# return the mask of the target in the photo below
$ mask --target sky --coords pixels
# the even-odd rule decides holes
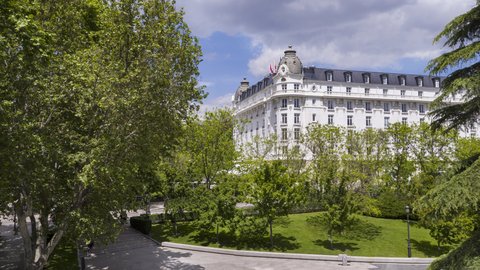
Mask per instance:
[[[449,21],[472,8],[475,4],[476,0],[177,0],[177,8],[183,8],[185,13],[184,18],[194,35],[198,37],[203,52],[199,80],[209,94],[201,108],[201,112],[231,105],[231,98],[242,79],[246,78],[252,84],[267,76],[270,64],[277,63],[287,47],[292,44],[304,66],[312,66],[356,70],[393,72],[413,74],[425,74],[425,67],[429,60],[449,49],[442,47],[443,43],[433,44],[433,39]]]

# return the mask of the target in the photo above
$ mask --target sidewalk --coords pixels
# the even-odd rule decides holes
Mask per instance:
[[[13,228],[13,221],[6,219],[2,219],[0,229],[0,269],[5,270],[22,269],[24,265],[23,262],[23,246],[22,239],[20,235],[14,235]]]
[[[345,270],[360,269],[358,270],[377,269],[425,269],[425,267],[421,268],[416,268],[396,266],[389,265],[388,267],[366,263],[350,263],[349,266],[341,266],[339,262],[295,259],[264,258],[258,257],[250,257],[220,254],[205,252],[162,247],[142,234],[129,227],[126,226],[124,231],[119,237],[116,242],[110,245],[101,247],[97,246],[93,248],[93,254],[85,260],[87,269],[158,269],[209,270],[221,270],[225,269],[234,270],[258,270],[319,269]]]

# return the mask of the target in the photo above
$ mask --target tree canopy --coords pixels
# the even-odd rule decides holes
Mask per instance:
[[[429,62],[426,70],[435,75],[447,72],[452,71],[442,82],[440,95],[436,99],[433,104],[436,108],[432,113],[434,119],[433,126],[437,128],[442,125],[446,125],[449,129],[461,127],[477,120],[480,113],[480,64],[478,60],[480,49],[480,5],[476,4],[471,10],[455,18],[445,26],[445,28],[434,38],[434,44],[444,40],[444,46],[453,49],[445,53]],[[458,94],[463,95],[464,102],[451,104],[449,102],[449,98]]]
[[[203,90],[197,86],[198,65],[200,61],[201,51],[197,41],[190,33],[188,26],[183,21],[183,13],[177,10],[173,1],[148,0],[130,0],[107,2],[98,0],[40,1],[8,1],[0,5],[0,155],[0,211],[7,212],[10,205],[15,208],[23,240],[28,268],[43,268],[59,240],[66,235],[77,239],[108,238],[118,226],[115,219],[123,209],[132,207],[132,201],[142,183],[138,178],[138,173],[173,146],[184,119],[196,109],[198,103],[204,96]],[[55,233],[48,241],[47,234],[49,230]],[[56,226],[49,228],[49,220]],[[27,228],[30,221],[30,233]]]

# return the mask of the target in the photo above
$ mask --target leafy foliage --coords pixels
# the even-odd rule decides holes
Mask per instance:
[[[86,1],[67,1],[4,1],[0,7],[2,16],[0,31],[0,133],[1,148],[0,155],[0,211],[5,212],[8,204],[13,204],[19,218],[19,225],[23,240],[28,268],[43,268],[54,248],[65,235],[77,239],[94,239],[109,240],[119,228],[117,218],[122,210],[134,207],[133,198],[143,191],[145,182],[137,177],[141,171],[149,168],[156,159],[173,146],[185,117],[195,111],[197,102],[204,98],[203,90],[196,86],[201,50],[183,20],[183,13],[176,10],[173,2],[152,0],[107,2],[94,0]],[[56,230],[51,240],[46,239],[49,218],[54,222]]]
[[[437,35],[433,42],[445,41],[444,45],[453,49],[430,61],[426,69],[433,74],[437,74],[454,69],[443,82],[441,92],[435,101],[433,105],[437,107],[432,113],[434,119],[433,126],[437,128],[445,124],[449,129],[458,128],[477,120],[480,112],[480,65],[477,60],[480,49],[480,42],[478,33],[480,25],[480,6],[478,3],[471,10],[455,18],[445,26],[444,30]],[[448,100],[451,95],[459,94],[463,95],[465,102],[457,104],[449,104]]]
[[[442,269],[447,270],[454,270],[459,269],[472,270],[480,268],[480,232],[477,230],[474,235],[461,244],[458,248],[449,252],[448,254],[443,256],[436,260],[429,266],[429,270],[438,270]]]

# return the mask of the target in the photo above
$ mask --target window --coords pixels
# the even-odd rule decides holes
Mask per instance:
[[[386,84],[384,85],[388,84],[388,77],[385,73],[385,75],[382,75],[382,84]]]
[[[423,77],[416,77],[417,82],[417,86],[420,87],[424,86],[423,85]]]
[[[295,113],[294,116],[294,124],[299,124],[300,123],[299,118],[300,118],[300,114],[299,113]]]
[[[383,94],[384,96],[388,95],[388,89],[383,89]]]
[[[328,72],[326,73],[327,81],[332,81],[333,80],[333,76],[332,72]]]
[[[300,108],[300,101],[297,97],[297,99],[294,99],[294,107],[296,108]]]
[[[418,97],[422,97],[423,95],[423,91],[418,91]]]
[[[370,83],[370,74],[366,73],[364,73],[363,76],[364,83]]]
[[[294,84],[294,90],[299,90],[299,84]]]
[[[401,96],[404,97],[405,96],[406,90],[401,90]]]
[[[280,107],[284,108],[287,108],[287,99],[282,99],[282,106]]]
[[[425,121],[425,119],[424,118],[420,118],[420,123],[424,123]]]
[[[353,108],[352,101],[347,101],[347,110],[353,110]]]
[[[315,105],[316,103],[316,99],[312,99],[312,105]]]
[[[406,80],[405,76],[401,75],[403,76],[399,76],[399,81],[400,85],[405,86],[406,84]]]
[[[330,125],[333,125],[333,115],[328,115],[328,122],[326,122]]]
[[[408,118],[404,117],[402,119],[402,124],[407,124],[407,119]]]
[[[277,115],[275,113],[274,120],[274,124],[278,123],[277,122]]]
[[[351,87],[346,87],[346,91],[347,95],[350,95],[351,93]]]
[[[300,130],[299,128],[295,128],[294,131],[294,140],[299,140],[300,138]]]
[[[390,113],[390,103],[384,103],[384,113]]]
[[[365,111],[370,112],[372,111],[372,104],[369,102],[365,102]]]
[[[440,80],[437,78],[435,78],[434,81],[434,87],[439,88],[440,84]]]
[[[369,88],[365,88],[364,91],[365,91],[365,95],[369,95],[370,91],[370,89]]]
[[[282,140],[287,140],[288,138],[287,130],[286,128],[282,128],[281,137]]]
[[[333,101],[329,100],[327,102],[327,107],[329,110],[333,110],[334,108]]]
[[[351,74],[349,73],[345,73],[345,81],[347,82],[351,82]]]
[[[312,121],[315,122],[316,122],[316,114],[314,114],[316,113],[312,114]]]
[[[384,117],[384,128],[388,128],[390,124],[389,121],[390,118],[388,117]]]
[[[283,124],[287,124],[287,114],[281,114],[282,120],[281,124],[282,123]]]
[[[348,115],[347,118],[347,126],[353,126],[353,116],[352,115]]]
[[[371,116],[366,116],[366,127],[371,127]]]
[[[287,84],[282,84],[282,90],[287,90]]]
[[[332,94],[332,86],[327,86],[327,94]]]
[[[401,109],[402,113],[407,113],[407,104],[401,104]]]
[[[419,111],[421,114],[425,113],[425,106],[423,104],[419,104]]]
[[[287,154],[288,150],[288,146],[282,146],[282,154],[285,155]]]

